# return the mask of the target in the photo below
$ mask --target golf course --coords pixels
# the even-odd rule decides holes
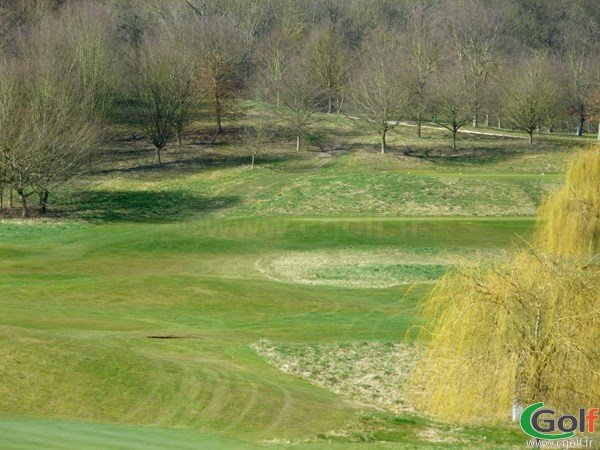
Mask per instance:
[[[308,145],[298,153],[291,142],[274,139],[256,157],[255,169],[250,168],[251,154],[241,142],[227,133],[211,139],[200,121],[184,136],[183,145],[166,146],[161,167],[153,165],[151,146],[123,123],[101,147],[101,162],[92,171],[57,190],[47,218],[20,219],[6,216],[0,225],[0,447],[4,449],[329,448],[441,448],[517,448],[524,437],[506,410],[506,423],[495,426],[461,426],[416,414],[403,392],[417,347],[412,340],[420,324],[419,307],[441,275],[468,260],[488,264],[503,259],[506,250],[530,237],[541,198],[560,187],[568,159],[578,147],[592,139],[542,134],[532,146],[518,133],[459,134],[457,150],[450,149],[448,132],[426,128],[419,140],[410,126],[399,126],[389,138],[389,152],[380,155],[376,138],[349,117],[321,114],[319,121],[338,151]]]

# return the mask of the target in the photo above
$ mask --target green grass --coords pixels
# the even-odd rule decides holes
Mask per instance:
[[[17,227],[19,234],[3,236],[1,249],[10,249],[9,257],[0,261],[2,298],[0,305],[0,413],[5,416],[64,418],[167,427],[184,427],[231,434],[246,439],[315,439],[318,434],[344,428],[360,409],[326,390],[279,372],[260,358],[249,346],[263,337],[278,342],[401,341],[412,323],[415,307],[428,288],[358,289],[295,285],[270,281],[254,267],[259,257],[295,250],[307,251],[325,248],[411,248],[421,250],[443,246],[456,249],[503,245],[513,240],[513,232],[526,233],[532,221],[516,220],[491,220],[423,219],[364,221],[291,219],[219,219],[171,224],[126,224],[45,226]],[[175,336],[179,339],[154,339],[149,336]]]
[[[252,203],[239,209],[245,213],[259,215],[265,214],[310,215],[425,216],[500,216],[533,215],[542,196],[559,184],[554,177],[531,176],[527,177],[496,176],[436,175],[404,172],[400,173],[380,173],[354,174],[342,175],[338,174],[326,176],[314,174],[289,179],[277,189],[264,190],[255,196]]]
[[[334,157],[310,150],[296,154],[284,140],[273,142],[258,159],[257,170],[249,170],[249,153],[229,136],[208,144],[203,133],[195,131],[186,136],[187,146],[165,150],[165,167],[152,167],[149,145],[140,139],[122,139],[107,143],[98,171],[54,194],[62,219],[25,222],[7,219],[0,224],[0,418],[0,438],[3,448],[39,448],[40,441],[49,448],[159,448],[254,448],[258,446],[301,448],[353,448],[374,440],[368,448],[509,447],[522,439],[512,428],[451,430],[452,439],[439,443],[439,434],[450,426],[405,414],[386,415],[297,376],[281,372],[257,353],[253,345],[265,338],[279,346],[334,346],[343,343],[397,343],[405,340],[408,330],[419,323],[417,308],[432,284],[402,285],[412,281],[434,281],[459,258],[479,252],[492,257],[530,234],[534,221],[532,216],[542,195],[558,185],[568,152],[549,138],[534,150],[504,138],[466,138],[460,141],[469,151],[452,152],[443,133],[435,132],[418,142],[409,128],[397,130],[389,155],[377,155],[375,137],[353,127],[350,118],[323,116],[323,131],[333,141],[352,144],[352,150]],[[262,269],[261,261],[283,261],[293,255],[316,261],[326,255],[333,263],[308,271],[315,283],[300,283],[291,278],[278,279]],[[355,279],[394,280],[401,283],[352,284]],[[363,255],[381,255],[381,260],[355,264]]]
[[[0,441],[4,450],[37,450],[41,448],[49,450],[70,450],[75,448],[83,450],[110,449],[136,450],[193,449],[217,450],[225,448],[248,449],[257,449],[266,447],[228,438],[218,435],[190,430],[174,429],[154,427],[133,427],[105,424],[70,421],[44,420],[26,420],[4,419],[0,421]]]
[[[313,442],[291,443],[284,440],[273,440],[261,444],[244,441],[216,434],[187,429],[143,426],[130,426],[63,420],[0,419],[0,441],[4,450],[36,450],[42,448],[50,450],[92,449],[131,450],[195,449],[210,450],[232,449],[239,450],[249,450],[275,448],[284,448],[306,450],[323,448],[344,449],[363,448],[366,442],[369,449],[397,449],[400,441],[403,449],[442,448],[457,448],[457,442],[460,447],[476,448],[490,444],[496,449],[513,448],[522,441],[517,434],[506,429],[478,428],[457,430],[412,416],[396,416],[378,413],[362,414],[357,420],[365,431],[352,431],[345,436],[321,434]],[[449,443],[437,442],[424,445],[419,433],[431,433],[433,429],[442,436],[448,436],[455,441]]]

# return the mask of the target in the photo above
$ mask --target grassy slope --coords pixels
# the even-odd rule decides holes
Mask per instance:
[[[166,153],[167,166],[159,170],[144,166],[146,155],[138,151],[139,143],[116,143],[105,163],[105,171],[95,175],[86,190],[64,190],[61,198],[79,216],[93,221],[23,224],[6,221],[0,227],[0,415],[15,418],[0,425],[0,431],[18,448],[25,433],[43,436],[51,428],[47,438],[59,443],[64,427],[52,422],[32,422],[18,418],[64,418],[158,427],[147,429],[78,424],[67,439],[78,439],[78,429],[129,439],[171,439],[175,434],[164,427],[184,427],[220,433],[248,440],[311,440],[338,429],[350,440],[360,441],[366,431],[380,439],[427,445],[413,430],[429,427],[428,421],[406,422],[392,417],[358,415],[359,407],[303,380],[280,373],[252,351],[250,344],[262,338],[284,343],[313,343],[402,340],[414,317],[415,307],[429,286],[360,289],[275,283],[256,268],[258,259],[288,252],[316,252],[326,249],[445,251],[459,254],[467,250],[503,248],[532,228],[530,214],[542,191],[549,188],[559,177],[538,174],[540,168],[557,173],[568,154],[547,143],[538,156],[522,147],[489,164],[482,156],[462,155],[459,162],[445,156],[407,157],[401,149],[424,150],[406,134],[397,134],[395,152],[382,157],[373,153],[367,136],[353,132],[347,119],[335,118],[327,125],[348,133],[339,139],[367,143],[340,157],[271,153],[263,155],[260,168],[252,172],[241,165],[247,158],[238,147],[189,147]],[[460,210],[459,215],[496,214],[503,218],[451,217],[456,211],[441,211],[450,217],[401,218],[404,213],[425,214],[439,206],[440,188]],[[497,432],[473,430],[460,438],[475,444]],[[210,444],[226,438],[184,432],[185,436]],[[487,151],[501,151],[494,140],[475,140]],[[445,144],[438,135],[425,148],[443,149]],[[413,209],[404,209],[406,196],[416,191]],[[523,208],[511,210],[511,199],[523,200]],[[511,441],[510,433],[498,433],[497,442]],[[380,194],[373,194],[373,184],[382,185]]]

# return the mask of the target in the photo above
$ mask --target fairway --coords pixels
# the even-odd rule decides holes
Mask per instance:
[[[120,450],[161,450],[166,448],[179,449],[195,449],[218,450],[224,448],[235,448],[252,450],[266,447],[225,438],[217,435],[195,431],[154,427],[132,427],[93,423],[53,420],[0,420],[0,441],[4,450],[33,450],[42,448],[50,450],[59,450],[74,449],[89,450],[101,448]]]
[[[521,218],[477,218],[322,219],[321,218],[207,218],[169,224],[125,223],[104,224],[58,223],[2,224],[1,307],[1,333],[0,412],[11,417],[65,418],[157,427],[181,427],[216,432],[256,442],[304,440],[347,428],[365,407],[299,378],[281,373],[255,353],[251,345],[264,338],[277,343],[312,344],[342,342],[402,342],[413,323],[415,307],[430,285],[400,285],[379,289],[355,288],[314,284],[301,285],[273,280],[256,267],[259,260],[285,254],[346,250],[368,252],[399,250],[415,254],[469,254],[475,250],[496,252],[530,230],[533,220]],[[16,447],[35,441],[19,441],[21,427],[43,435],[48,422],[4,422],[0,430],[11,435]],[[184,448],[188,439],[197,439],[211,448],[215,436],[190,433],[182,437],[173,431],[155,430],[159,439],[173,439],[172,448]],[[141,429],[115,428],[81,424],[86,433],[117,434],[137,445]],[[60,449],[61,433],[73,425],[63,424],[52,435]],[[94,440],[101,447],[112,448],[109,440]],[[64,439],[76,439],[77,430]]]

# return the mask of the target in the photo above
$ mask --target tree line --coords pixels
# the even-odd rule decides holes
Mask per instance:
[[[466,125],[525,130],[531,142],[536,131],[576,133],[598,132],[600,97],[600,11],[593,0],[506,0],[500,3],[489,0],[166,0],[17,0],[0,4],[0,187],[16,193],[26,217],[29,197],[35,197],[44,211],[50,190],[90,167],[96,146],[125,100],[134,105],[132,114],[155,149],[156,163],[161,165],[161,150],[174,139],[180,143],[183,130],[209,105],[216,133],[222,133],[240,99],[249,98],[271,103],[292,134],[298,150],[317,112],[347,114],[361,118],[379,137],[383,154],[387,150],[386,134],[403,121],[412,121],[420,138],[423,123],[432,122],[449,130],[455,147],[457,132]]]

